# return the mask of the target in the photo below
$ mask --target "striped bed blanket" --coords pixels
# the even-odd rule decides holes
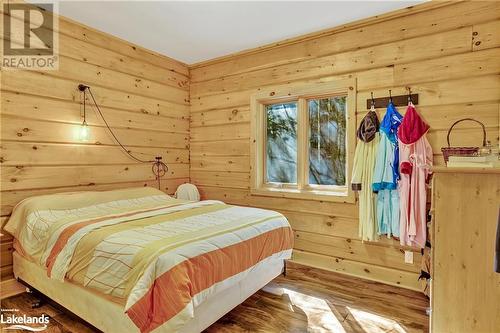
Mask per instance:
[[[153,188],[136,188],[117,191],[66,193],[29,198],[17,205],[4,229],[13,234],[22,254],[47,269],[48,276],[54,279],[76,283],[123,301],[125,312],[141,332],[150,332],[160,327],[168,331],[175,331],[194,316],[194,309],[210,296],[242,280],[254,266],[265,259],[272,257],[287,259],[291,256],[293,233],[287,220],[280,213],[261,209],[228,205],[214,200],[192,202],[175,199]]]

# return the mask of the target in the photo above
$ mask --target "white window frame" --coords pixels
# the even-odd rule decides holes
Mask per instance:
[[[256,195],[326,201],[355,203],[355,196],[350,187],[351,173],[355,149],[356,133],[356,80],[352,78],[319,83],[289,86],[280,86],[264,90],[252,95],[250,103],[251,107],[251,186],[250,191],[251,195]],[[346,96],[346,182],[345,186],[317,185],[308,184],[308,165],[309,161],[308,154],[308,134],[309,129],[307,101],[311,99],[331,97],[334,96]],[[266,161],[266,105],[297,101],[297,184],[265,183]]]

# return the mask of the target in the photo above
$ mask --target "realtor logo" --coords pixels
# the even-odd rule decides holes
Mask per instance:
[[[12,330],[16,331],[20,330],[32,332],[38,332],[45,331],[48,327],[50,321],[50,317],[45,314],[41,314],[40,316],[28,316],[25,314],[21,315],[17,313],[19,313],[19,309],[0,309],[0,327],[2,332]]]
[[[21,3],[4,3],[3,4],[4,17],[3,28],[3,41],[2,68],[9,69],[54,70],[58,68],[58,57],[57,55],[58,43],[57,25],[58,21],[54,11],[55,7],[54,3],[39,3],[35,4]]]

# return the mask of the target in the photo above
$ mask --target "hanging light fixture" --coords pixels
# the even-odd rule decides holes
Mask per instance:
[[[83,121],[79,129],[79,140],[82,141],[87,141],[89,136],[89,129],[86,120],[86,90],[87,86],[81,84],[77,87],[82,93],[83,91]]]
[[[162,160],[162,156],[156,156],[154,160],[143,160],[133,155],[131,151],[124,146],[119,140],[107,122],[96,101],[90,87],[82,84],[78,84],[78,89],[83,95],[83,121],[80,128],[79,134],[80,140],[84,141],[88,139],[89,134],[89,130],[86,121],[86,91],[88,91],[90,95],[92,101],[95,106],[98,113],[100,117],[103,121],[107,129],[112,136],[116,142],[121,148],[129,157],[137,162],[142,163],[152,163],[152,171],[158,183],[158,189],[162,188],[161,187],[161,179],[168,171],[168,167]]]

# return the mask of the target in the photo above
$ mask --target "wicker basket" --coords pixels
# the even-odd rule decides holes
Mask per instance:
[[[473,121],[481,125],[483,133],[483,138],[482,147],[486,146],[486,132],[484,124],[474,119],[470,118],[464,118],[459,120],[452,124],[448,131],[447,135],[447,139],[448,147],[441,148],[446,165],[450,156],[478,156],[479,152],[479,147],[450,147],[450,136],[451,132],[455,125],[463,121]]]

